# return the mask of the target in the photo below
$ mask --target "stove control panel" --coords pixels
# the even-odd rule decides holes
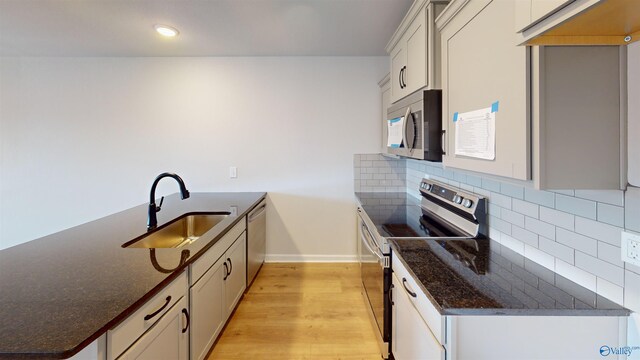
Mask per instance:
[[[424,178],[422,181],[419,189],[423,196],[427,194],[437,197],[440,200],[457,208],[469,213],[474,213],[478,204],[480,203],[484,204],[484,198],[477,195],[465,192],[450,185],[445,184],[429,179]]]

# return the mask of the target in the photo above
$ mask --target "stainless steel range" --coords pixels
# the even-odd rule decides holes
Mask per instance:
[[[390,250],[387,239],[436,239],[467,267],[479,272],[484,271],[484,264],[476,264],[475,254],[486,249],[480,249],[476,238],[483,237],[486,233],[486,203],[484,197],[470,193],[449,185],[425,178],[420,183],[418,197],[405,193],[355,193],[361,205],[357,207],[358,217],[358,250],[362,283],[362,291],[370,316],[378,331],[378,341],[382,357],[386,359],[389,355],[391,332],[391,307],[389,295],[391,285]],[[452,239],[469,241],[451,243],[445,242]]]

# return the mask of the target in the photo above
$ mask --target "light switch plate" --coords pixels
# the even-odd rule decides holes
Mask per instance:
[[[623,231],[621,237],[621,259],[625,262],[640,266],[640,235],[635,234]]]
[[[230,178],[237,178],[237,167],[233,166],[232,165],[229,169],[229,174]]]

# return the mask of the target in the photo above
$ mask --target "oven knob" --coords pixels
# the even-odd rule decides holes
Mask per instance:
[[[462,204],[463,206],[467,208],[471,208],[473,204],[473,203],[474,202],[469,199],[465,199]]]
[[[453,199],[453,201],[457,204],[461,204],[463,202],[463,198],[461,196],[457,195],[455,195]]]
[[[432,187],[432,184],[424,183],[425,186],[423,187],[428,191],[430,191]]]

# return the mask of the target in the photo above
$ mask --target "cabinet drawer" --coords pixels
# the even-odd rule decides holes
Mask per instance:
[[[108,331],[107,336],[107,359],[114,359],[124,351],[147,330],[153,325],[177,302],[186,295],[188,287],[186,272],[183,272],[180,276],[145,304],[116,327]]]
[[[397,277],[400,287],[394,287],[393,291],[405,292],[423,319],[431,330],[434,336],[441,344],[445,345],[444,328],[445,317],[441,315],[421,289],[414,278],[410,274],[398,258],[394,256],[392,260],[393,275]],[[408,293],[410,292],[414,293],[415,297]]]
[[[205,254],[197,260],[191,266],[190,279],[189,284],[192,285],[196,283],[205,273],[225,252],[233,243],[246,229],[246,220],[243,218],[208,250],[207,250]]]

